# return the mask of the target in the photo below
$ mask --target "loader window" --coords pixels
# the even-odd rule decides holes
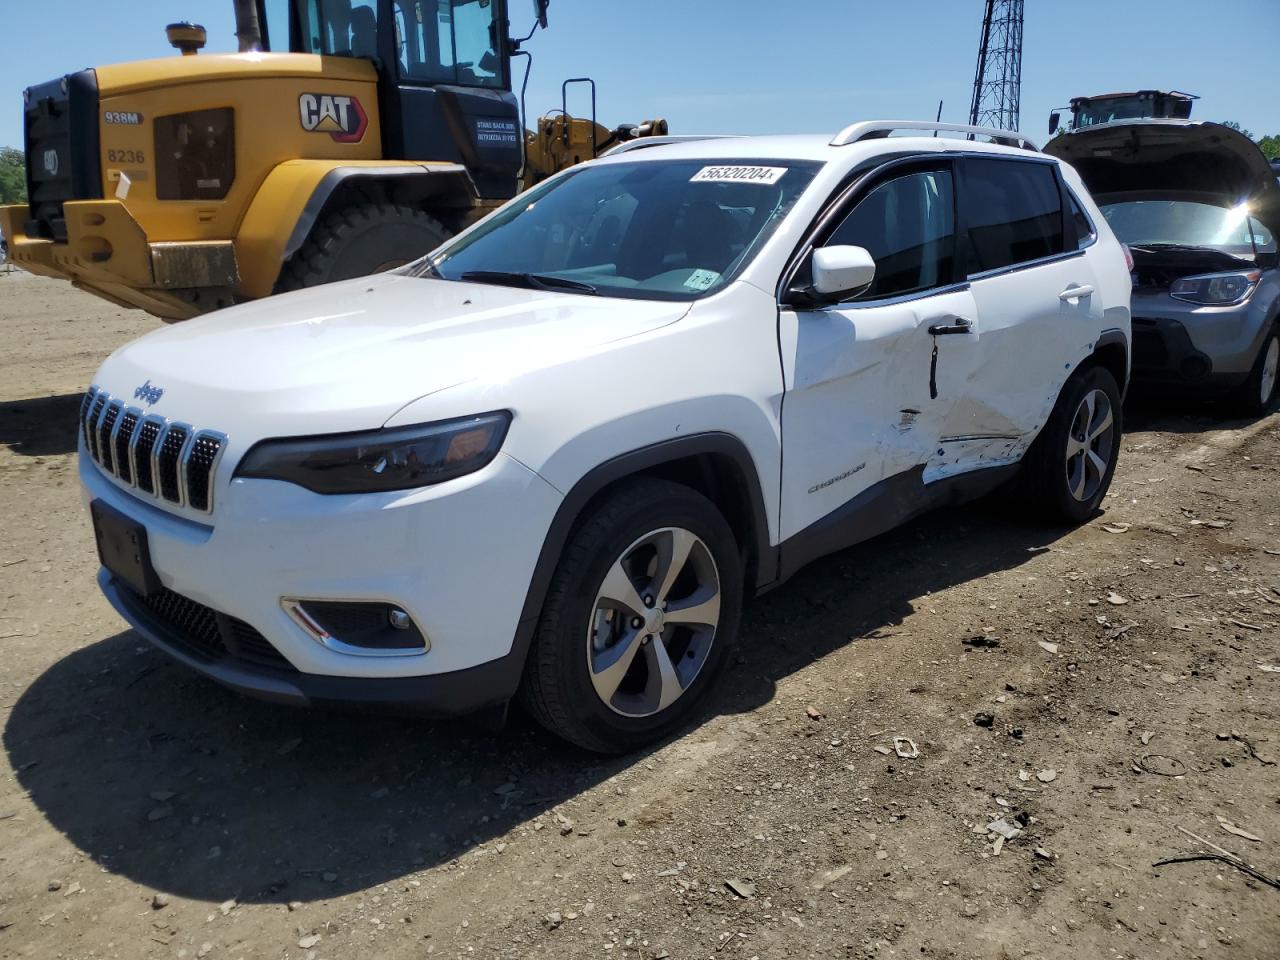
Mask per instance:
[[[316,54],[348,56],[363,58],[377,58],[377,25],[376,0],[300,0],[298,11],[302,35],[301,52]]]
[[[498,28],[496,4],[485,0],[395,0],[396,38],[399,55],[401,77],[411,82],[442,83],[470,86],[505,88],[506,79],[504,67],[497,51]]]

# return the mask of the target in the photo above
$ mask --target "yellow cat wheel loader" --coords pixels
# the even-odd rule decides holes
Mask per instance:
[[[86,69],[24,91],[28,204],[0,207],[0,223],[13,263],[36,274],[61,278],[111,301],[173,321],[278,292],[369,274],[415,259],[528,186],[625,139],[667,133],[664,120],[606,130],[592,119],[575,119],[562,107],[527,131],[512,86],[512,58],[530,55],[520,47],[546,20],[548,0],[533,0],[537,24],[523,40],[511,39],[506,0],[235,0],[239,54],[201,55],[206,33],[196,24],[172,24],[167,35],[181,56]]]

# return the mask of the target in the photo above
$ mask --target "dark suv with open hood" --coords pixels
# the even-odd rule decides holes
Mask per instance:
[[[1138,386],[1195,389],[1227,395],[1243,413],[1260,414],[1276,396],[1280,349],[1280,257],[1276,251],[1280,227],[1280,183],[1266,158],[1252,140],[1221,124],[1160,119],[1111,122],[1059,135],[1044,150],[1075,166],[1117,237],[1129,246],[1134,260],[1132,305],[1134,381]]]

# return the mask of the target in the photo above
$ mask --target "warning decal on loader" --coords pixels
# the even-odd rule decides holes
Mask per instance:
[[[299,96],[299,112],[301,124],[304,130],[311,132],[329,133],[334,142],[355,143],[361,141],[368,126],[368,117],[358,100],[354,97],[341,95],[304,93]]]

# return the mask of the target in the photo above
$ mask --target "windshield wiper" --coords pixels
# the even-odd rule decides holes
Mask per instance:
[[[1130,249],[1147,250],[1197,250],[1212,249],[1202,246],[1193,245],[1171,242],[1151,242],[1149,243],[1130,244]]]
[[[561,290],[586,294],[597,294],[597,287],[587,283],[562,277],[522,272],[477,270],[465,272],[460,277],[461,281],[520,286],[543,290]]]

